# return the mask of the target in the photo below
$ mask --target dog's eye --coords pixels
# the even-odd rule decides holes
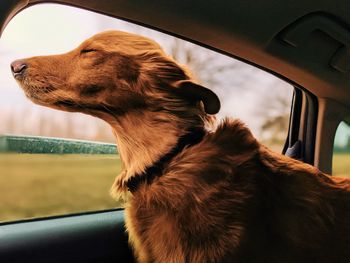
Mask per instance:
[[[98,50],[95,49],[83,49],[83,51],[82,49],[80,53],[83,54],[95,52]]]

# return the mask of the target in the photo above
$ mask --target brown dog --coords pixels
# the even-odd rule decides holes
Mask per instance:
[[[350,262],[350,180],[335,180],[313,167],[281,155],[273,153],[258,143],[247,128],[240,121],[224,120],[213,132],[206,129],[211,123],[212,117],[221,107],[216,95],[209,90],[193,82],[188,72],[165,54],[158,44],[146,38],[131,34],[115,31],[101,33],[87,40],[74,50],[63,55],[30,58],[11,63],[13,74],[29,98],[38,104],[66,111],[79,111],[99,117],[108,122],[114,130],[124,169],[113,184],[113,192],[117,197],[129,192],[126,210],[126,223],[131,243],[139,262],[273,262],[277,263],[296,262]]]

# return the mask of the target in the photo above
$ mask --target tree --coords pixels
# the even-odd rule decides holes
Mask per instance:
[[[261,129],[260,127],[261,136],[265,142],[272,144],[283,144],[286,138],[288,132],[292,95],[292,90],[290,87],[286,88],[279,80],[277,80],[276,83],[271,85],[276,85],[275,92],[266,93],[260,100],[258,107],[260,109],[258,115],[261,119]]]

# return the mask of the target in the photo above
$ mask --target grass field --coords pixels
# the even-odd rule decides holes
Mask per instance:
[[[0,221],[18,220],[18,219],[56,215],[79,212],[105,209],[122,206],[122,204],[115,202],[109,195],[109,190],[114,180],[115,176],[119,174],[120,168],[120,160],[118,155],[77,155],[69,154],[65,155],[45,154],[0,154]],[[336,154],[334,157],[334,175],[350,176],[350,154]]]
[[[120,169],[120,160],[118,155],[75,155],[71,154],[67,155],[43,154],[0,154],[0,221],[14,220],[28,218],[96,210],[116,207],[121,206],[109,196],[109,190],[115,178],[119,173]]]
[[[350,177],[350,153],[338,153],[333,155],[333,175],[345,177]]]

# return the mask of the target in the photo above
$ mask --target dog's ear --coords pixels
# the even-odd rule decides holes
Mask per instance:
[[[204,109],[206,113],[211,114],[215,114],[219,112],[221,105],[220,106],[220,101],[217,95],[212,91],[200,85],[188,80],[181,80],[174,83],[174,86],[179,93],[183,96],[189,99],[196,101],[202,101],[204,105]]]

